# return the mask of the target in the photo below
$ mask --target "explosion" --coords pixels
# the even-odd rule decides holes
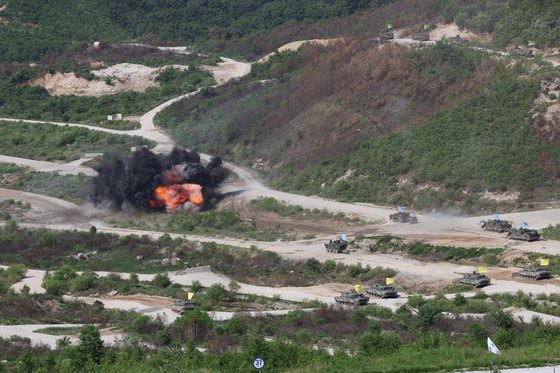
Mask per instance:
[[[108,207],[119,210],[128,205],[143,209],[164,210],[168,212],[173,212],[179,210],[198,211],[205,206],[206,201],[214,196],[214,189],[224,178],[225,174],[219,158],[214,158],[204,167],[200,162],[200,156],[195,152],[190,152],[180,148],[176,148],[168,155],[159,157],[147,149],[143,148],[126,157],[114,153],[105,155],[101,163],[95,167],[98,174],[93,180],[89,197],[96,207]]]

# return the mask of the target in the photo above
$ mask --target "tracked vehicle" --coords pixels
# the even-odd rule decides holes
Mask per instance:
[[[469,44],[469,42],[468,40],[463,38],[458,35],[454,36],[456,37],[447,38],[446,41],[450,44],[457,46],[465,46]]]
[[[518,56],[528,58],[533,57],[533,52],[531,49],[517,46],[514,48],[509,49],[508,53],[512,56]]]
[[[175,300],[171,307],[171,310],[180,314],[182,314],[188,311],[193,310],[196,308],[197,304],[196,302],[187,300]]]
[[[335,297],[335,301],[340,304],[353,305],[364,305],[368,303],[370,298],[358,293],[353,289],[349,292],[344,292],[340,294],[341,295]]]
[[[505,220],[495,219],[489,219],[486,221],[481,221],[480,224],[481,228],[486,231],[498,232],[499,233],[510,232],[512,229],[512,224],[509,222]]]
[[[404,209],[399,208],[399,212],[390,215],[389,217],[390,221],[394,222],[403,223],[407,223],[413,224],[418,223],[418,221],[417,217],[413,214],[404,210]]]
[[[490,278],[485,275],[477,273],[478,272],[474,272],[470,273],[462,273],[463,277],[456,280],[460,283],[473,286],[474,287],[478,288],[490,285]]]
[[[540,239],[540,235],[537,231],[537,230],[525,228],[521,228],[517,229],[513,228],[508,234],[508,239],[515,240],[532,242],[530,241],[536,241]]]
[[[394,38],[394,33],[389,31],[387,32],[383,32],[379,34],[379,40],[382,41],[393,40]]]
[[[372,285],[364,288],[364,289],[368,294],[379,297],[380,298],[397,298],[398,296],[396,289],[393,286],[381,284],[374,284]]]
[[[429,33],[423,32],[417,32],[411,34],[411,39],[417,41],[429,41]]]
[[[327,252],[336,253],[348,253],[347,249],[348,241],[342,240],[330,240],[330,242],[324,244]]]
[[[529,266],[524,268],[519,271],[512,273],[512,277],[517,278],[523,278],[535,280],[548,279],[552,277],[550,271],[546,268],[539,265],[534,266]]]

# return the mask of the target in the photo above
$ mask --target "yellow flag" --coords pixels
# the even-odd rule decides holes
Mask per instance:
[[[390,285],[394,284],[394,279],[392,278],[387,277],[386,280],[386,285]]]
[[[356,284],[355,287],[355,291],[357,292],[361,292],[363,289],[362,285],[358,284]]]
[[[485,267],[481,266],[480,268],[479,266],[478,272],[481,274],[488,273],[488,271],[487,267]]]
[[[548,266],[549,264],[549,259],[547,258],[540,258],[539,261],[540,261],[540,265],[543,266]]]
[[[188,292],[187,296],[188,300],[191,300],[193,298],[194,294],[195,293],[189,292]]]

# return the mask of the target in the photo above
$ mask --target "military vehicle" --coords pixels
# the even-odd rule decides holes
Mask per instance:
[[[508,234],[508,239],[515,240],[532,242],[530,241],[536,241],[540,239],[540,235],[537,231],[537,230],[525,228],[518,228],[520,229],[513,228]]]
[[[327,252],[336,253],[348,253],[347,249],[348,241],[344,240],[330,240],[329,243],[324,243]]]
[[[539,265],[534,266],[529,266],[524,268],[519,271],[512,273],[512,277],[532,279],[534,280],[547,279],[552,277],[550,271],[546,268]]]
[[[470,273],[462,273],[463,277],[458,279],[457,281],[462,284],[471,285],[477,288],[478,288],[490,285],[490,278],[485,275],[477,273],[478,272],[474,272]]]
[[[389,217],[392,222],[404,223],[408,222],[411,224],[419,223],[417,217],[413,214],[404,210],[404,208],[399,207],[398,212],[390,215]]]
[[[508,221],[493,217],[492,219],[488,219],[487,221],[481,221],[480,224],[482,229],[486,231],[489,231],[501,233],[506,232],[510,232],[512,228],[512,224]]]
[[[517,56],[524,57],[528,58],[533,57],[533,53],[531,49],[517,46],[514,48],[512,48],[508,51],[511,56]]]
[[[469,42],[468,40],[463,38],[458,35],[454,36],[456,37],[447,38],[446,41],[451,44],[453,45],[460,46],[465,46],[469,44]]]
[[[175,300],[171,307],[171,310],[180,314],[182,314],[186,312],[187,311],[193,310],[196,308],[197,304],[196,302],[187,300]]]
[[[429,41],[429,33],[423,32],[417,32],[411,34],[411,39],[417,41]]]
[[[394,33],[390,31],[386,32],[383,32],[379,34],[379,39],[382,41],[390,40],[394,39]]]
[[[365,287],[364,289],[368,294],[376,296],[382,298],[397,298],[398,296],[396,289],[392,286],[383,284],[373,284],[373,285]]]
[[[335,299],[336,302],[341,304],[356,305],[364,305],[368,303],[369,301],[369,297],[367,297],[359,293],[358,293],[353,289],[349,292],[344,292],[339,295],[341,296],[336,296]]]

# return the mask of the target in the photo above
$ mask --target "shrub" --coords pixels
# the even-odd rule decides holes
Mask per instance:
[[[163,274],[157,273],[159,274],[156,274],[151,283],[155,286],[157,287],[164,288],[171,286],[171,282],[167,274]]]

